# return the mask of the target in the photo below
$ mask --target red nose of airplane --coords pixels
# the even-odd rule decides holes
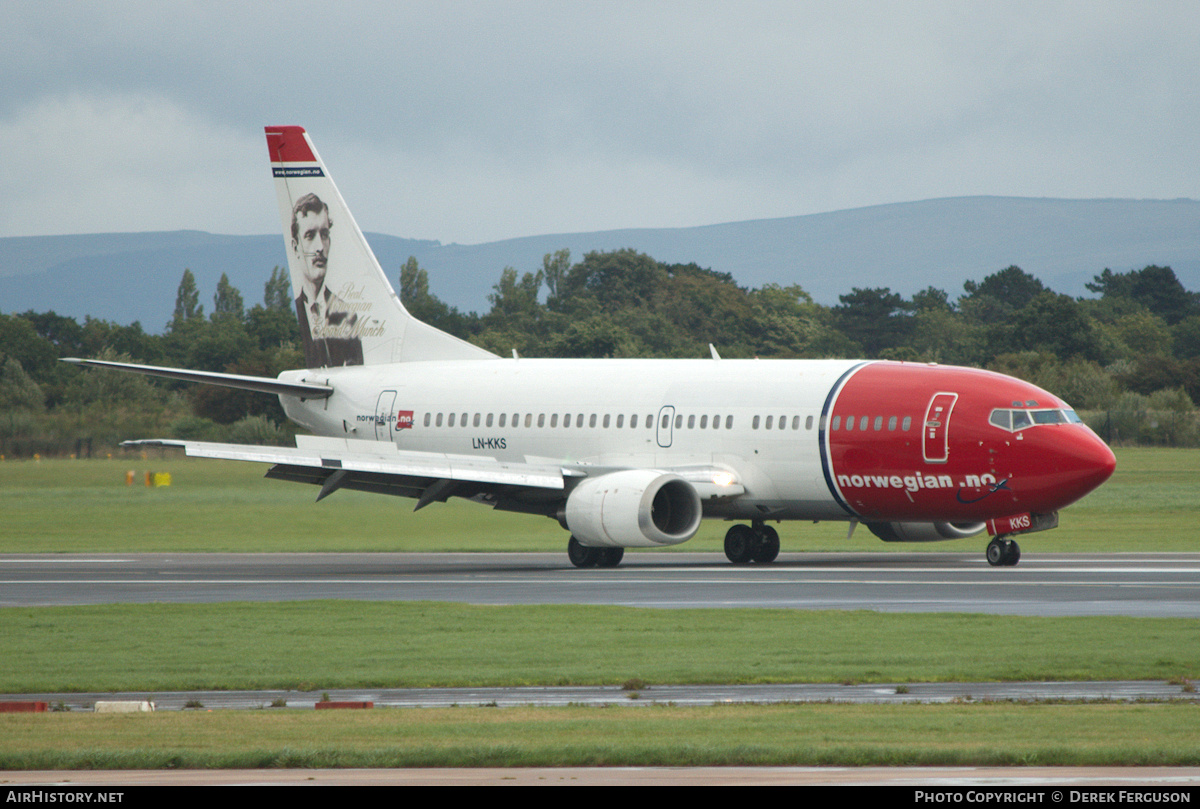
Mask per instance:
[[[1036,491],[1027,493],[1029,499],[1037,501],[1037,506],[1027,502],[1034,511],[1050,511],[1062,508],[1080,499],[1108,480],[1115,470],[1116,462],[1113,452],[1095,433],[1081,424],[1074,424],[1029,430],[1025,432],[1026,440],[1036,441],[1036,451],[1032,456],[1031,482]]]

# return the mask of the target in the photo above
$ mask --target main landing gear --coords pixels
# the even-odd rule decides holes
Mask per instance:
[[[736,524],[729,529],[724,540],[724,548],[727,558],[735,564],[743,564],[751,562],[762,563],[771,563],[777,558],[780,548],[779,534],[773,528],[755,520],[751,526]]]
[[[991,540],[986,549],[986,557],[990,566],[1016,566],[1021,556],[1019,545],[1012,539],[998,536]]]
[[[572,535],[568,543],[568,556],[571,562],[575,567],[582,568],[598,567],[603,568],[610,568],[618,566],[623,558],[625,548],[617,547],[597,547],[585,546]]]

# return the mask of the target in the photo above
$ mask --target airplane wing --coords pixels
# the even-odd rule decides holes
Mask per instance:
[[[318,502],[340,488],[417,498],[416,510],[454,496],[481,500],[502,509],[546,514],[558,510],[548,505],[565,499],[568,479],[595,476],[613,471],[613,467],[503,461],[486,457],[403,450],[390,443],[367,440],[297,435],[295,448],[168,439],[153,439],[124,442],[125,447],[182,447],[187,456],[270,463],[266,477],[321,486]],[[690,466],[668,471],[687,480],[704,499],[735,497],[745,492],[733,473],[724,467]]]
[[[187,456],[272,463],[266,477],[321,485],[318,501],[341,488],[418,498],[417,510],[434,501],[445,501],[449,496],[476,497],[487,495],[486,500],[517,496],[530,490],[545,490],[546,494],[561,496],[565,478],[575,474],[558,466],[498,461],[490,458],[396,449],[394,444],[363,440],[299,435],[296,447],[277,447],[166,439],[156,439],[125,442],[125,446],[139,447],[160,446],[184,448]]]

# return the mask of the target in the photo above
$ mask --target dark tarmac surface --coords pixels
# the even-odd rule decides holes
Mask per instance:
[[[655,685],[631,691],[618,686],[353,689],[334,689],[310,692],[282,691],[226,691],[0,694],[0,700],[42,701],[77,711],[90,711],[97,700],[152,701],[158,710],[180,710],[197,702],[206,709],[261,709],[282,703],[288,709],[310,709],[327,693],[332,701],[371,702],[377,707],[403,708],[477,706],[655,705],[664,704],[700,706],[727,703],[771,704],[776,703],[825,702],[872,704],[1004,701],[1154,701],[1177,700],[1200,701],[1200,695],[1189,686],[1158,681],[1105,681],[1095,682],[1023,683],[927,683],[846,685],[833,683],[756,685]]]
[[[1029,616],[1110,615],[1200,618],[1200,553],[1106,554],[1037,554],[1029,551],[1014,568],[990,568],[981,553],[784,553],[775,564],[734,566],[716,553],[628,553],[619,568],[578,570],[570,566],[564,553],[460,554],[44,554],[0,555],[0,606],[170,602],[281,601],[321,599],[446,601],[479,604],[606,604],[654,608],[705,608],[862,609],[893,612],[964,612]]]

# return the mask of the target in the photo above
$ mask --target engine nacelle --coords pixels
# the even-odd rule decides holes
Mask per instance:
[[[869,530],[877,537],[888,542],[931,542],[967,538],[981,533],[986,527],[986,523],[956,523],[942,522],[932,523],[910,522],[893,522],[889,523],[866,523]]]
[[[688,482],[673,474],[643,469],[614,472],[581,481],[568,496],[565,507],[565,524],[574,537],[583,545],[607,547],[653,547],[678,544],[691,539],[698,530],[702,516],[701,500],[697,492]]]

